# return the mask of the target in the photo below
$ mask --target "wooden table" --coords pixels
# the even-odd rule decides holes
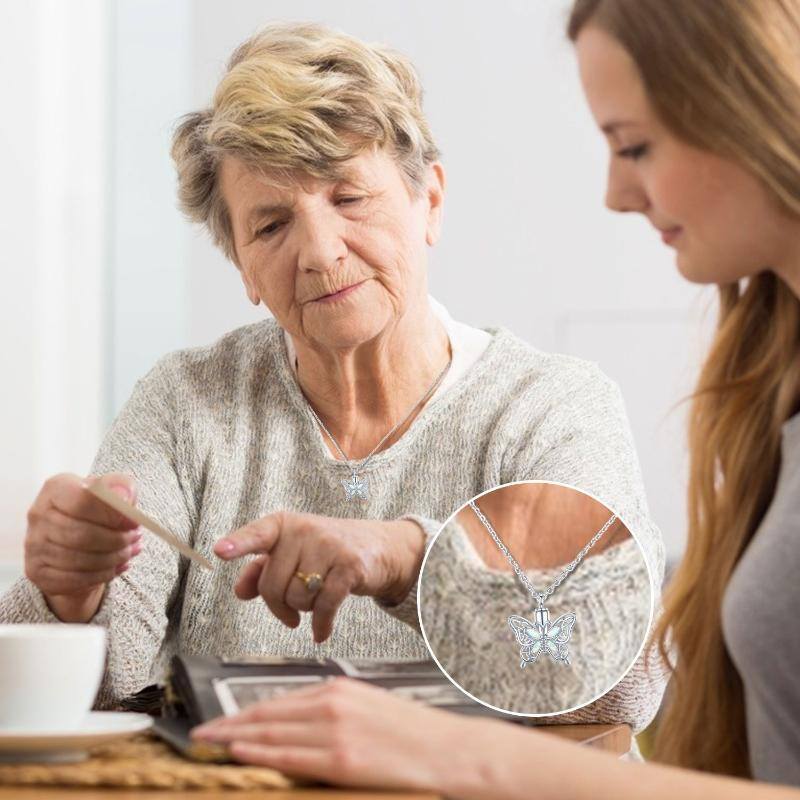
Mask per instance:
[[[111,797],[123,800],[199,800],[213,791],[193,790],[178,791],[109,789],[105,787],[97,789],[81,789],[33,787],[27,788],[9,786],[0,788],[0,800],[66,800],[102,800]],[[411,792],[384,792],[314,788],[308,789],[248,791],[225,790],[226,800],[435,800],[436,795]],[[553,725],[540,727],[536,729],[620,756],[628,751],[631,745],[631,731],[628,725]]]

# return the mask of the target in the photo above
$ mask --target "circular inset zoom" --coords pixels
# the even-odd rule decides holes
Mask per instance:
[[[622,520],[599,500],[573,487],[551,482],[529,481],[503,485],[472,499],[447,520],[429,548],[420,573],[418,601],[421,629],[436,663],[457,687],[484,705],[513,714],[544,716],[574,710],[596,700],[622,680],[642,651],[652,619],[654,594],[645,554]]]

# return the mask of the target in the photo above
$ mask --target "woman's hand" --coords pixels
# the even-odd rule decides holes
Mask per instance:
[[[235,590],[240,599],[262,597],[273,614],[290,628],[299,625],[301,611],[313,611],[312,627],[316,643],[324,641],[330,636],[338,608],[349,594],[372,596],[391,604],[400,602],[407,594],[417,577],[424,552],[425,534],[416,523],[405,520],[392,521],[352,520],[300,513],[277,512],[266,516],[245,526],[217,542],[213,550],[221,559],[230,560],[254,553],[260,556],[242,569]],[[316,591],[297,576],[297,572],[307,575],[318,574],[323,581]]]
[[[112,509],[87,490],[81,477],[69,474],[59,474],[47,480],[28,512],[28,526],[25,541],[25,574],[40,590],[53,613],[64,622],[88,622],[98,610],[108,583],[128,568],[129,561],[141,551],[141,533],[137,530],[137,524]],[[120,474],[110,474],[95,479],[130,502],[135,502],[135,487],[131,477]]]
[[[225,744],[234,758],[241,762],[271,767],[285,774],[354,787],[406,788],[421,791],[447,791],[449,796],[460,796],[463,787],[476,785],[480,779],[475,752],[479,740],[488,741],[508,724],[486,720],[476,721],[464,716],[429,708],[356,680],[336,678],[312,687],[290,692],[278,697],[252,705],[235,716],[221,717],[193,730],[191,736],[197,740]]]
[[[235,716],[217,718],[191,731],[192,739],[226,745],[232,757],[241,762],[274,768],[287,775],[353,787],[422,791],[464,800],[554,800],[565,797],[596,800],[673,800],[677,797],[711,800],[796,800],[800,795],[795,787],[761,783],[654,764],[629,764],[610,753],[505,721],[466,716],[429,708],[356,680],[338,678],[252,705]]]

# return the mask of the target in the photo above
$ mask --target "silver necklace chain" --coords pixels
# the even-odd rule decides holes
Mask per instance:
[[[474,501],[470,501],[470,505],[512,567],[514,571],[531,596],[535,598],[540,606],[544,605],[544,602],[579,565],[588,552],[617,520],[617,516],[613,515],[591,539],[587,544],[577,555],[562,571],[548,588],[543,592],[539,592],[535,589],[527,576],[494,529],[487,518],[477,506]]]
[[[369,462],[382,446],[412,415],[419,406],[425,403],[438,387],[447,373],[453,360],[449,359],[446,365],[436,378],[434,382],[419,401],[417,401],[407,414],[387,432],[369,454],[352,469],[354,473],[363,471]],[[346,463],[350,460],[344,452],[333,435],[309,402],[308,407],[317,423],[330,439],[339,454]]]

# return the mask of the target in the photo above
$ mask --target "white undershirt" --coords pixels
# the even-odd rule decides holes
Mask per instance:
[[[433,312],[442,323],[450,340],[452,356],[451,366],[442,382],[426,404],[430,402],[458,381],[482,355],[491,340],[491,333],[454,320],[444,306],[429,295],[428,299]],[[289,362],[296,375],[296,351],[291,337],[284,329],[284,334]]]

